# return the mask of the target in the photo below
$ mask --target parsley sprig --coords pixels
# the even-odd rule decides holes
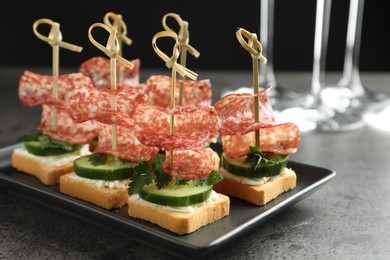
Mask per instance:
[[[247,155],[246,162],[249,162],[257,164],[254,168],[255,171],[262,163],[272,163],[276,164],[280,163],[280,159],[281,159],[287,155],[281,155],[273,153],[262,152],[260,148],[256,146],[251,146],[249,147],[250,151]]]
[[[165,154],[159,153],[152,158],[150,163],[144,162],[135,167],[133,176],[131,178],[132,181],[129,186],[128,193],[131,194],[139,193],[143,187],[155,181],[158,188],[159,189],[163,188],[174,182],[175,185],[187,185],[190,180],[178,179],[180,178],[175,179],[172,177],[164,173],[162,165],[166,158]],[[197,180],[191,180],[195,186],[212,185],[219,182],[222,178],[220,174],[216,173],[218,172],[214,170],[208,176]]]
[[[88,156],[88,160],[93,166],[97,166],[106,164],[107,161],[110,155],[106,154],[93,153]]]
[[[143,187],[155,181],[156,181],[157,187],[160,189],[168,185],[168,184],[172,179],[172,177],[163,173],[162,163],[165,159],[165,154],[158,153],[158,154],[154,156],[151,160],[150,165],[146,162],[141,163],[136,167],[134,169],[134,173],[131,178],[131,182],[129,186],[128,193],[131,194],[139,193]]]
[[[209,175],[203,178],[195,180],[192,180],[193,185],[196,186],[212,185],[217,183],[222,180],[222,176],[215,170],[213,170]],[[179,185],[188,185],[188,182],[190,182],[190,180],[178,179],[176,179],[176,184]]]
[[[35,130],[30,133],[18,138],[17,141],[20,142],[25,142],[38,141],[43,149],[61,149],[65,151],[71,152],[78,149],[79,145],[72,144],[62,141],[53,139],[47,135],[41,130]]]

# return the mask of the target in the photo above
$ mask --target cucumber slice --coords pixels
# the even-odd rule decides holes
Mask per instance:
[[[27,151],[32,154],[40,156],[52,156],[70,154],[79,154],[79,150],[81,149],[83,145],[73,145],[73,149],[74,150],[70,151],[60,148],[54,148],[50,147],[48,148],[44,148],[42,147],[40,142],[38,141],[28,141],[30,142],[25,142],[24,145]]]
[[[286,167],[288,160],[288,155],[280,155],[278,160],[275,162],[261,162],[255,170],[256,163],[246,161],[246,156],[238,158],[228,158],[223,152],[222,157],[222,167],[230,173],[250,178],[255,178],[270,177],[278,175]]]
[[[126,179],[130,178],[133,173],[133,169],[139,164],[135,162],[124,162],[116,158],[108,159],[106,163],[101,165],[93,165],[89,160],[90,155],[86,155],[75,160],[74,163],[74,171],[78,176],[91,179],[97,179],[101,180],[112,181]]]
[[[139,196],[143,199],[150,202],[161,205],[177,207],[188,206],[199,203],[204,202],[209,196],[212,190],[212,185],[200,186],[194,186],[192,182],[189,182],[188,185],[175,185],[174,183],[170,183],[168,186],[161,189],[158,189],[155,183],[150,184],[146,186],[139,192]]]

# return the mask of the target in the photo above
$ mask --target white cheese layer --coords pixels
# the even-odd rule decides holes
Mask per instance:
[[[208,199],[205,201],[201,203],[195,204],[190,206],[176,207],[159,205],[159,204],[152,203],[142,199],[138,194],[134,194],[129,196],[130,201],[131,200],[138,201],[145,204],[149,205],[153,205],[155,207],[159,207],[166,210],[174,211],[179,212],[188,213],[192,212],[196,210],[196,208],[201,207],[206,203],[218,200],[220,196],[218,196],[220,195],[213,190],[212,190]]]
[[[240,183],[250,185],[258,185],[267,183],[267,182],[275,180],[283,176],[294,174],[294,173],[291,169],[285,168],[283,170],[280,174],[272,177],[254,178],[249,178],[237,175],[230,173],[221,167],[218,171],[220,175],[221,174],[224,179],[228,179],[233,180]]]
[[[40,156],[29,153],[24,146],[15,149],[14,152],[15,153],[22,155],[26,157],[34,158],[36,160],[40,162],[47,167],[60,167],[72,162],[79,157],[91,154],[88,143],[79,150],[79,153],[75,154],[69,154],[50,156]]]
[[[78,181],[84,182],[95,186],[99,188],[106,188],[115,189],[113,188],[121,189],[125,188],[127,189],[130,182],[130,180],[128,179],[111,181],[101,180],[91,179],[78,176],[76,173],[72,172],[68,174],[69,177]]]

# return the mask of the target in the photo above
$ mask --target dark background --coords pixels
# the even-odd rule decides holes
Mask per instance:
[[[87,37],[87,29],[95,22],[102,22],[104,15],[110,11],[122,14],[128,28],[128,36],[134,41],[133,45],[124,47],[124,57],[128,59],[141,58],[143,68],[165,68],[164,62],[153,52],[151,40],[155,33],[162,30],[161,19],[167,12],[175,12],[189,22],[190,42],[201,54],[198,59],[188,57],[187,65],[192,70],[207,69],[247,70],[251,68],[251,57],[241,46],[234,35],[238,26],[259,34],[260,0],[228,1],[197,0],[199,1],[159,0],[128,1],[122,0],[86,0],[50,1],[38,0],[26,2],[15,1],[2,3],[0,20],[2,34],[0,45],[2,51],[0,65],[43,66],[51,66],[51,47],[34,36],[32,29],[33,22],[40,18],[49,18],[60,23],[64,41],[83,46],[84,50],[80,54],[64,50],[60,51],[60,66],[77,66],[87,58],[104,54],[91,44]],[[316,0],[285,1],[275,0],[274,65],[275,70],[312,70],[315,11]],[[390,70],[389,32],[390,18],[387,1],[365,1],[360,61],[360,69],[366,71],[385,71]],[[343,65],[349,1],[345,0],[333,0],[328,50],[327,57],[327,70],[341,70]]]

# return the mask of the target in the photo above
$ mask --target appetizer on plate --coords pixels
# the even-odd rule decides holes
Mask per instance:
[[[72,111],[72,117],[78,122],[95,121],[97,125],[98,139],[97,147],[91,155],[82,157],[74,162],[74,172],[62,176],[60,180],[60,192],[92,203],[107,209],[118,208],[126,204],[128,196],[127,189],[134,169],[140,161],[148,160],[158,152],[158,148],[144,146],[135,138],[133,117],[134,111],[138,104],[147,103],[147,97],[141,89],[125,87],[117,88],[116,80],[111,80],[111,89],[104,88],[99,90],[91,85],[83,85],[76,88],[70,100]],[[108,48],[102,50],[117,52],[118,45],[114,29],[103,24],[95,23],[90,27],[89,34],[92,43],[96,46],[102,46],[93,39],[91,32],[93,28],[100,27],[111,33],[107,43]],[[131,63],[119,56],[111,57],[111,77],[115,79],[116,69],[116,59],[120,59],[120,61],[128,66],[132,67]]]
[[[174,62],[170,63],[172,67],[170,106],[166,107],[155,106],[150,104],[140,104],[137,108],[134,115],[135,127],[135,133],[140,142],[147,146],[158,147],[161,151],[153,157],[148,167],[144,164],[137,166],[134,171],[129,188],[128,211],[129,216],[149,221],[178,234],[185,234],[193,232],[201,227],[216,221],[228,215],[230,202],[228,197],[213,191],[213,185],[220,180],[220,176],[215,170],[215,154],[211,149],[203,146],[218,136],[217,125],[217,115],[215,109],[210,106],[197,107],[181,106],[175,107],[176,69],[182,75],[188,76],[192,79],[196,79],[194,73]],[[178,48],[177,36],[175,32],[164,31],[156,34],[153,40],[153,46],[158,55],[164,59],[170,59],[156,47],[156,40],[161,37],[171,37],[177,41],[174,48]]]
[[[225,96],[215,104],[219,120],[219,131],[222,136],[222,144],[223,150],[222,159],[222,166],[218,172],[224,177],[221,182],[215,185],[215,190],[224,194],[231,195],[248,201],[257,205],[264,205],[281,194],[296,187],[296,175],[294,171],[286,167],[289,155],[296,152],[300,139],[300,133],[298,127],[293,123],[276,124],[267,93],[270,88],[259,91],[258,76],[258,60],[266,62],[266,58],[262,56],[262,47],[256,35],[240,28],[236,33],[237,38],[242,46],[251,54],[253,61],[254,94],[230,94]],[[243,37],[248,38],[247,43]]]
[[[223,176],[223,180],[219,183],[215,185],[215,190],[224,194],[232,195],[239,198],[249,201],[257,205],[263,205],[275,198],[282,193],[295,188],[297,176],[293,170],[286,167],[289,155],[295,153],[299,144],[300,136],[298,127],[292,123],[277,124],[274,119],[272,109],[269,103],[267,95],[268,88],[257,94],[259,102],[261,120],[257,123],[254,123],[254,113],[250,112],[254,110],[254,94],[230,94],[224,97],[215,104],[221,125],[220,132],[222,135],[222,141],[223,153],[221,157],[221,167],[218,172]],[[256,147],[256,130],[258,130],[260,137],[259,139],[260,145]]]
[[[28,174],[35,176],[44,184],[48,185],[57,184],[61,175],[72,171],[73,165],[73,160],[79,157],[90,153],[87,143],[97,135],[93,123],[87,123],[79,124],[73,121],[70,115],[67,101],[75,87],[80,84],[88,84],[91,82],[89,78],[84,76],[80,73],[75,73],[63,75],[58,75],[58,59],[54,58],[53,71],[52,76],[38,74],[29,71],[25,71],[20,80],[18,94],[21,102],[26,106],[31,106],[42,105],[42,111],[41,122],[36,131],[29,134],[18,139],[18,141],[25,143],[23,147],[15,149],[12,154],[12,165],[19,170]],[[35,33],[40,39],[47,40],[57,40],[57,45],[52,48],[64,47],[64,43],[60,41],[61,36],[58,24],[48,19],[39,19],[34,24],[33,28]],[[42,24],[48,24],[52,28],[48,37],[43,36],[37,31],[37,27]],[[69,49],[81,51],[81,47],[66,43],[65,47]]]

